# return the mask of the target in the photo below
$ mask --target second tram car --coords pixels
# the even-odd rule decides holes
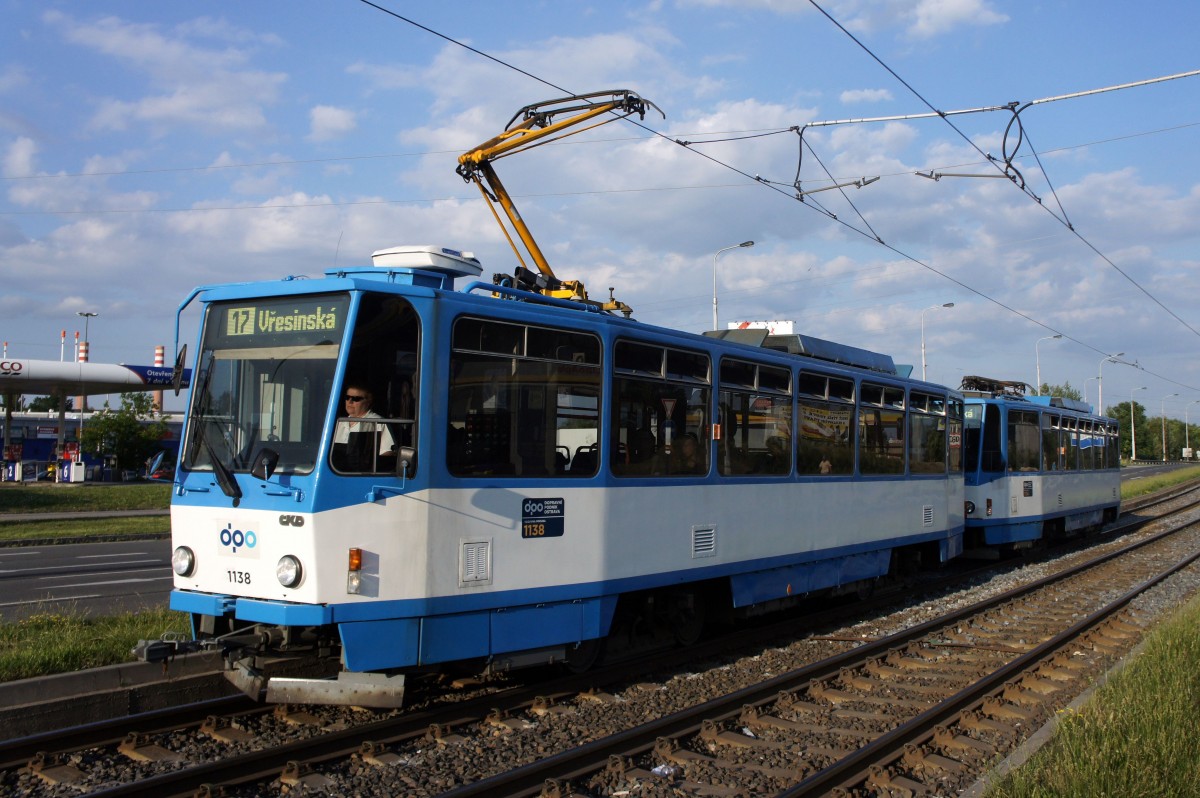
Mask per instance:
[[[1073,400],[1047,396],[1025,396],[1025,384],[967,376],[962,385],[965,399],[966,519],[968,547],[1026,548],[1038,541],[1098,527],[1118,517],[1120,504],[1120,469],[1117,420],[1093,414],[1090,406]]]

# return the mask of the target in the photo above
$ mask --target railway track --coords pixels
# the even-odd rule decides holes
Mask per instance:
[[[1143,629],[1124,609],[1138,596],[1200,558],[1200,531],[1190,527],[1189,554],[1180,559],[1177,528],[1077,567],[820,662],[619,735],[446,793],[445,798],[486,796],[616,795],[655,781],[688,794],[809,796],[831,794],[956,794],[1001,754],[1081,692],[1091,679],[1136,643]]]
[[[1139,634],[1139,623],[1127,617],[1108,626],[1108,632],[1033,678],[1029,688],[991,685],[975,708],[937,708],[989,677],[1017,680],[1016,666],[1095,610],[1061,608],[1092,592],[1049,578],[1008,595],[994,597],[973,608],[877,640],[813,638],[839,654],[764,680],[760,676],[711,700],[686,699],[696,706],[678,710],[668,701],[649,723],[632,723],[620,714],[634,699],[587,687],[599,684],[650,694],[679,690],[692,674],[678,675],[666,689],[636,684],[652,669],[678,669],[681,655],[651,664],[641,662],[578,677],[523,686],[387,717],[352,721],[306,709],[212,711],[176,727],[165,717],[117,740],[116,725],[93,752],[80,752],[75,743],[45,735],[24,744],[62,753],[25,761],[22,786],[53,795],[52,781],[70,782],[71,767],[83,775],[77,786],[98,795],[189,795],[198,791],[253,796],[278,783],[344,791],[347,784],[383,779],[412,788],[414,795],[612,795],[637,784],[640,795],[692,793],[713,795],[818,794],[835,789],[862,791],[918,789],[916,785],[960,783],[1026,733]],[[1118,578],[1129,579],[1128,551],[1107,555],[1114,576],[1073,578],[1103,585],[1107,596]],[[1060,612],[1035,625],[1031,592],[1040,589]],[[699,662],[737,645],[724,638],[709,648],[692,649],[681,656]],[[255,724],[305,729],[277,746]],[[0,764],[11,769],[20,758],[0,749]],[[729,777],[735,771],[750,775],[749,784]],[[786,634],[787,623],[764,634]],[[200,764],[173,761],[210,757]],[[498,772],[497,763],[520,766]],[[10,770],[0,788],[13,785]],[[763,666],[777,673],[779,662]]]

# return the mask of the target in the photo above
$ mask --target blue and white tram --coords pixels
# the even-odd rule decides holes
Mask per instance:
[[[1116,420],[1094,414],[1088,404],[1058,397],[1024,395],[1025,384],[965,376],[962,387],[966,401],[966,519],[969,547],[1000,546],[1025,549],[1038,540],[1100,527],[1119,515],[1120,489],[1118,426]]]
[[[340,679],[270,678],[267,699],[398,706],[405,673],[467,661],[497,669],[560,661],[585,667],[603,638],[651,628],[685,643],[697,636],[704,615],[761,612],[820,590],[857,590],[905,564],[949,560],[963,546],[962,397],[955,391],[898,376],[890,358],[813,339],[751,331],[703,336],[649,326],[578,303],[477,280],[455,291],[454,280],[482,272],[471,255],[429,246],[377,252],[372,266],[331,270],[321,279],[213,286],[196,290],[204,309],[190,405],[171,506],[175,580],[170,606],[191,614],[196,640],[226,650],[233,680],[257,694],[267,657],[289,656],[340,659]],[[372,412],[351,412],[366,395]]]

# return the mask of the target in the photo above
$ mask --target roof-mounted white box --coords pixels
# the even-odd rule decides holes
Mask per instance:
[[[479,276],[482,272],[482,266],[472,253],[434,246],[398,246],[377,251],[372,254],[372,262],[375,267],[406,268],[420,269],[440,272],[458,276]]]

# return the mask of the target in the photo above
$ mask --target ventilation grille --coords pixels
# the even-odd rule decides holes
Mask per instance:
[[[711,526],[692,527],[692,558],[698,558],[715,556],[717,549],[717,541],[716,528]]]
[[[1063,508],[1064,504],[1063,494],[1059,493],[1057,499],[1057,503],[1059,508]]]
[[[491,582],[490,559],[490,541],[482,541],[478,542],[463,542],[461,551],[460,574],[460,584],[486,584]]]
[[[934,508],[931,506],[923,506],[922,516],[923,514],[923,526],[929,527],[933,525],[934,521]]]

